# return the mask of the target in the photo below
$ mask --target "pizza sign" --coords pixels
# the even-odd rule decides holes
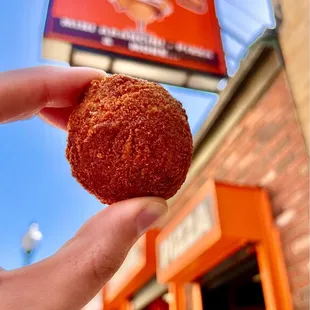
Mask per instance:
[[[112,53],[180,68],[193,70],[203,73],[210,73],[220,76],[226,76],[226,69],[218,22],[215,11],[214,0],[87,0],[75,0],[73,6],[71,0],[50,0],[50,3],[45,30],[44,37],[60,39],[82,47],[87,47],[108,53]]]

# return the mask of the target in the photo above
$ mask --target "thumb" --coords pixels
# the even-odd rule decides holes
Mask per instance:
[[[101,211],[87,222],[83,226],[72,239],[67,242],[56,254],[42,262],[14,272],[20,274],[15,277],[20,279],[19,285],[27,285],[27,290],[22,290],[18,297],[24,299],[17,304],[23,304],[24,309],[38,309],[38,298],[31,299],[30,289],[34,289],[35,296],[39,296],[42,302],[41,309],[46,308],[46,302],[49,309],[80,309],[92,299],[119,268],[131,247],[144,232],[166,213],[167,209],[166,201],[159,198],[137,198],[119,202]],[[16,285],[13,289],[16,292]]]

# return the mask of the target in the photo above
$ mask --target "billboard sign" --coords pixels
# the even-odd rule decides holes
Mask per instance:
[[[74,6],[71,0],[50,0],[48,14],[45,29],[44,37],[63,40],[77,46],[89,48],[119,55],[156,63],[172,67],[192,70],[197,72],[226,76],[226,69],[218,22],[215,11],[214,0],[87,0],[74,0]]]

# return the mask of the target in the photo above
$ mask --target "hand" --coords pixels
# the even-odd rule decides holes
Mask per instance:
[[[94,297],[117,270],[123,261],[128,251],[137,239],[157,220],[166,213],[167,207],[166,202],[160,198],[136,198],[130,200],[119,202],[101,211],[87,222],[83,226],[72,239],[67,242],[56,254],[40,262],[27,267],[11,271],[0,270],[0,310],[6,310],[21,309],[25,310],[32,309],[57,310],[80,309]],[[78,102],[85,88],[92,79],[103,77],[105,73],[99,70],[82,68],[39,67],[39,68],[19,70],[0,74],[0,123],[21,120],[37,115],[54,126],[66,130],[67,121],[72,109]]]

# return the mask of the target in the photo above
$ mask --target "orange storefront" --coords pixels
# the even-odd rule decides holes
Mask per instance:
[[[160,282],[169,283],[169,290],[173,296],[169,309],[292,309],[288,282],[279,240],[279,233],[273,224],[269,199],[264,190],[256,187],[243,187],[210,181],[206,181],[199,189],[194,197],[183,207],[181,211],[163,230],[157,238],[157,277]]]
[[[160,229],[153,239],[145,239],[149,251],[148,258],[140,258],[124,267],[130,273],[124,275],[113,303],[109,295],[109,282],[104,290],[104,309],[148,309],[209,309],[285,310],[294,309],[303,310],[308,308],[308,296],[307,291],[309,280],[307,271],[309,230],[308,221],[309,217],[308,200],[309,195],[308,154],[294,109],[294,102],[288,87],[286,73],[276,51],[258,43],[249,53],[235,77],[231,79],[219,99],[218,105],[222,110],[215,115],[211,114],[194,141],[195,149],[193,162],[186,181],[177,195],[169,201],[170,213],[159,225]],[[139,276],[134,266],[138,261],[149,262],[142,264],[148,272]]]
[[[279,233],[273,224],[269,199],[265,191],[257,187],[243,187],[211,181],[206,181],[192,198],[177,215],[161,232],[151,231],[138,241],[129,254],[120,270],[104,288],[104,309],[206,309],[281,309],[286,310],[293,309],[287,276],[279,240]],[[149,284],[156,272],[158,284],[153,286],[154,300],[149,300],[149,304],[137,303],[136,294]],[[166,284],[166,289],[159,284]],[[161,297],[170,295],[166,299]]]

